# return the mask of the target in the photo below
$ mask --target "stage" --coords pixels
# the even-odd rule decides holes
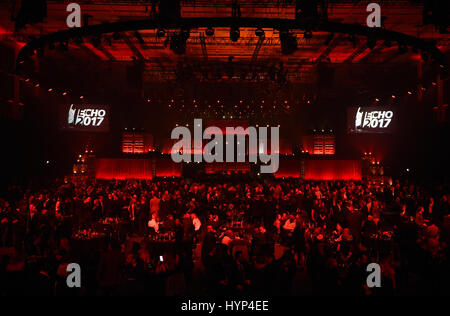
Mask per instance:
[[[257,164],[247,162],[221,163],[216,162],[210,163],[174,163],[169,155],[161,155],[164,157],[140,158],[97,158],[95,161],[95,178],[100,179],[116,179],[120,180],[129,179],[143,179],[147,180],[160,177],[181,177],[187,174],[185,171],[189,168],[189,175],[216,174],[225,174],[229,175],[238,174],[244,174],[254,176],[262,176],[259,172],[259,168]],[[304,159],[289,157],[280,157],[280,165],[278,171],[272,175],[276,178],[302,178],[306,180],[361,180],[362,176],[362,161],[354,160],[310,159]]]

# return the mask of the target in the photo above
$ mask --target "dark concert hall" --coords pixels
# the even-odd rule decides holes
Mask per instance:
[[[0,296],[146,296],[147,307],[164,306],[166,312],[279,312],[302,303],[298,296],[450,296],[450,205],[449,112],[450,0],[4,0],[0,2],[0,118],[2,149],[0,192]]]

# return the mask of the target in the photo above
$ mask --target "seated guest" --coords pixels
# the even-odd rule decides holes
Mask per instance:
[[[286,232],[291,233],[295,230],[296,224],[296,220],[294,215],[290,215],[288,219],[286,221],[283,226],[283,228]]]
[[[160,224],[158,216],[157,217],[156,213],[153,213],[152,216],[151,220],[148,222],[148,226],[150,230],[151,233],[159,233],[159,226]]]
[[[234,239],[234,235],[232,231],[231,230],[227,230],[224,234],[223,239],[222,237],[221,243],[225,245],[230,246],[231,243]]]

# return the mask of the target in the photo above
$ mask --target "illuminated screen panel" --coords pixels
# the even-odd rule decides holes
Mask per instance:
[[[77,104],[69,104],[71,105],[64,106],[61,112],[60,119],[60,126],[62,130],[79,131],[85,131],[104,132],[109,131],[110,108],[106,105]]]
[[[348,133],[391,133],[395,130],[397,119],[397,111],[395,108],[387,107],[351,107],[347,109],[347,129]]]

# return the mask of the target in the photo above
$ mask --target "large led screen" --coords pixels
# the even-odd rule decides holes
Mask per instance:
[[[397,112],[395,108],[381,107],[350,107],[347,111],[347,131],[350,133],[392,133],[394,130],[397,123]]]
[[[96,131],[103,132],[109,130],[109,124],[110,110],[109,106],[105,105],[79,104],[72,104],[65,106],[61,112],[60,121],[60,125],[63,130],[84,131]]]

